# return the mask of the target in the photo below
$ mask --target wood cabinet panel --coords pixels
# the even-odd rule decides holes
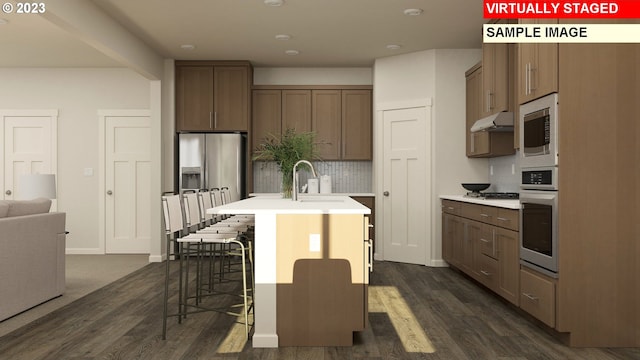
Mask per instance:
[[[483,43],[482,78],[481,111],[481,117],[485,117],[503,111],[510,111],[509,83],[510,79],[509,68],[509,45],[505,43]]]
[[[280,131],[290,128],[295,128],[297,132],[312,131],[316,132],[320,157],[324,160],[372,160],[372,106],[371,89],[356,89],[352,87],[333,89],[319,86],[321,90],[305,85],[303,89],[297,89],[287,86],[283,89],[262,86],[258,89],[254,89],[253,93],[265,96],[265,91],[278,92],[281,97],[280,101],[281,110]],[[264,115],[253,115],[254,147],[258,145],[264,136],[264,125],[256,123],[259,119],[264,119]],[[260,110],[254,107],[254,112],[263,111],[264,107],[276,108],[276,104],[266,105],[260,103],[266,99],[254,103],[255,106],[261,106]],[[274,94],[269,101],[277,101]],[[266,127],[276,128],[274,123]]]
[[[341,127],[342,119],[342,105],[341,107],[342,98],[340,90],[312,90],[312,121],[311,128],[316,134],[317,146],[320,157],[324,160],[339,160],[341,157],[342,131]]]
[[[458,201],[444,200],[442,200],[442,206],[443,212],[444,212],[456,215],[460,215],[461,213],[461,209],[462,203]]]
[[[449,239],[451,251],[451,259],[450,263],[458,268],[462,268],[463,258],[463,250],[465,246],[465,224],[462,218],[456,216],[446,215],[446,226],[448,230]]]
[[[367,216],[369,217],[369,224],[374,227],[369,231],[369,235],[370,239],[374,240],[375,238],[375,197],[371,196],[362,196],[360,197],[351,197],[355,200],[367,207],[371,210],[371,214]],[[374,242],[374,250],[375,248],[375,240]]]
[[[215,66],[213,79],[214,85],[213,110],[213,130],[220,131],[247,131],[249,120],[249,75],[247,67],[221,66]]]
[[[176,131],[182,131],[184,130],[205,131],[212,129],[213,103],[213,95],[214,91],[213,86],[213,68],[209,66],[194,66],[190,67],[176,67]]]
[[[495,238],[499,270],[498,282],[496,291],[504,298],[516,305],[519,305],[519,299],[520,279],[519,270],[520,266],[519,261],[519,233],[515,231],[499,228],[495,228]]]
[[[555,325],[555,280],[523,267],[520,271],[520,307],[547,325],[553,328]]]
[[[182,61],[176,61],[176,131],[248,131],[249,127],[250,101],[251,66],[248,62]]]
[[[517,305],[520,301],[519,233],[511,229],[500,227],[503,221],[497,219],[502,216],[511,220],[518,218],[519,211],[515,210],[449,200],[442,200],[442,243],[443,259],[453,266],[464,272],[509,301]]]
[[[497,216],[498,212],[498,208],[490,206],[485,206],[477,204],[463,203],[461,209],[462,216],[473,220],[491,224],[495,224],[495,220]]]
[[[478,270],[478,281],[493,291],[497,291],[498,287],[499,273],[499,267],[498,260],[482,254],[478,255],[478,262],[477,266]]]
[[[518,103],[522,104],[553,92],[558,91],[558,43],[521,43],[517,45],[517,55],[518,59],[517,63],[518,89]],[[518,23],[525,24],[558,23],[557,19],[520,19]]]
[[[520,230],[519,229],[519,211],[510,209],[498,208],[497,213],[495,220],[495,225],[516,231]]]
[[[482,88],[484,67],[479,63],[466,72],[466,128],[465,132],[467,157],[491,157],[508,155],[515,153],[514,144],[514,132],[471,132],[471,128],[476,121],[488,115],[483,113],[483,105],[488,107],[486,99],[490,97],[483,97],[483,92]],[[497,109],[494,104],[493,108]]]
[[[372,160],[372,99],[370,90],[342,90],[342,160]]]
[[[470,130],[474,123],[481,118],[482,77],[482,71],[481,62],[467,71],[466,76],[466,143],[466,154],[469,157],[482,153],[488,152],[488,140],[486,141],[486,146],[481,149],[477,147],[479,141]]]
[[[465,227],[465,233],[462,251],[462,258],[461,269],[466,272],[477,278],[479,274],[478,263],[478,258],[481,254],[479,250],[479,240],[481,236],[482,227],[482,223],[477,221],[467,220],[464,221]]]
[[[311,131],[311,90],[282,90],[282,131],[286,131],[286,129],[291,128],[296,130],[296,132],[307,132]]]
[[[640,44],[630,44],[559,44],[559,148],[561,155],[558,165],[562,172],[559,178],[559,255],[560,276],[557,287],[558,303],[557,330],[571,332],[571,346],[601,346],[640,347],[640,242],[640,195],[640,171],[640,104],[637,100],[640,93]],[[640,23],[636,19],[616,21],[620,23]],[[570,21],[560,20],[564,25]]]
[[[454,221],[456,221],[457,217],[447,213],[443,212],[442,217],[442,246],[442,258],[448,263],[455,265],[457,265],[453,258],[453,245],[455,234],[455,228]]]
[[[280,90],[254,90],[252,94],[252,149],[256,149],[270,134],[276,136],[281,135],[281,115],[282,111],[281,104],[281,94]]]
[[[480,252],[485,255],[497,259],[498,257],[498,252],[496,239],[495,232],[495,227],[487,224],[483,224],[480,235],[479,244]]]

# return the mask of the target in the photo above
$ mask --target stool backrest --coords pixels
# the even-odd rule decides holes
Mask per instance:
[[[200,211],[201,221],[205,222],[213,219],[213,215],[206,213],[206,210],[213,207],[212,199],[211,194],[208,190],[202,190],[197,194],[199,200],[198,202]]]
[[[197,193],[193,192],[184,192],[183,195],[183,202],[186,226],[190,232],[199,228],[201,221],[200,211],[198,203],[198,198]]]
[[[174,233],[178,231],[182,231],[184,228],[183,211],[179,195],[170,195],[166,196],[162,196],[162,201],[164,218],[165,228],[166,234]]]
[[[225,204],[227,204],[231,202],[231,196],[230,191],[228,187],[222,187],[220,192],[221,192],[222,203]]]
[[[212,188],[211,191],[212,199],[214,207],[215,206],[219,206],[223,205],[222,199],[221,196],[221,192],[219,188]]]

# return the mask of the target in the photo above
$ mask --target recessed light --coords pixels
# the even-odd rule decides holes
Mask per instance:
[[[1,18],[0,19],[0,25],[3,25],[8,23],[9,21],[5,19]]]
[[[387,49],[392,50],[396,50],[401,48],[401,45],[395,44],[390,44],[386,46]]]
[[[283,5],[284,4],[284,0],[264,0],[264,4],[268,5],[269,6],[278,7]]]
[[[197,47],[195,45],[189,44],[184,44],[180,46],[181,49],[186,50],[193,50]]]
[[[290,40],[291,36],[286,34],[279,34],[274,36],[276,40],[281,40],[285,41],[286,40]]]
[[[286,50],[285,53],[286,54],[290,56],[294,56],[299,54],[299,51],[297,50]]]
[[[404,9],[404,14],[408,16],[417,16],[422,14],[423,12],[423,10],[422,9],[414,8]]]

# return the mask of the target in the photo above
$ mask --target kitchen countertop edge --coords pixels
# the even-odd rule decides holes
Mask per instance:
[[[311,196],[338,196],[361,197],[375,197],[375,193],[322,193],[324,194],[319,193],[313,194],[305,193],[301,193],[298,195]],[[282,193],[250,193],[249,197],[267,196],[276,197],[281,197]]]
[[[439,195],[440,199],[450,200],[463,202],[503,208],[518,210],[520,209],[520,200],[504,199],[489,199],[475,198],[467,197],[463,195]]]
[[[276,214],[371,214],[371,210],[365,206],[347,196],[334,195],[330,197],[328,195],[325,200],[304,202],[296,201],[273,196],[258,196],[245,199],[209,209],[205,212],[209,214],[265,214],[269,213]],[[310,197],[301,194],[301,199],[309,199]]]

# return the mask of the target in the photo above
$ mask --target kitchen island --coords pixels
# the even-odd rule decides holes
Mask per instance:
[[[299,201],[268,196],[258,196],[206,210],[211,214],[255,214],[255,244],[254,333],[252,339],[253,347],[302,346],[352,346],[353,331],[363,331],[367,322],[367,291],[371,244],[368,240],[368,219],[365,215],[370,214],[370,209],[347,196],[333,196],[313,197],[300,195]]]

